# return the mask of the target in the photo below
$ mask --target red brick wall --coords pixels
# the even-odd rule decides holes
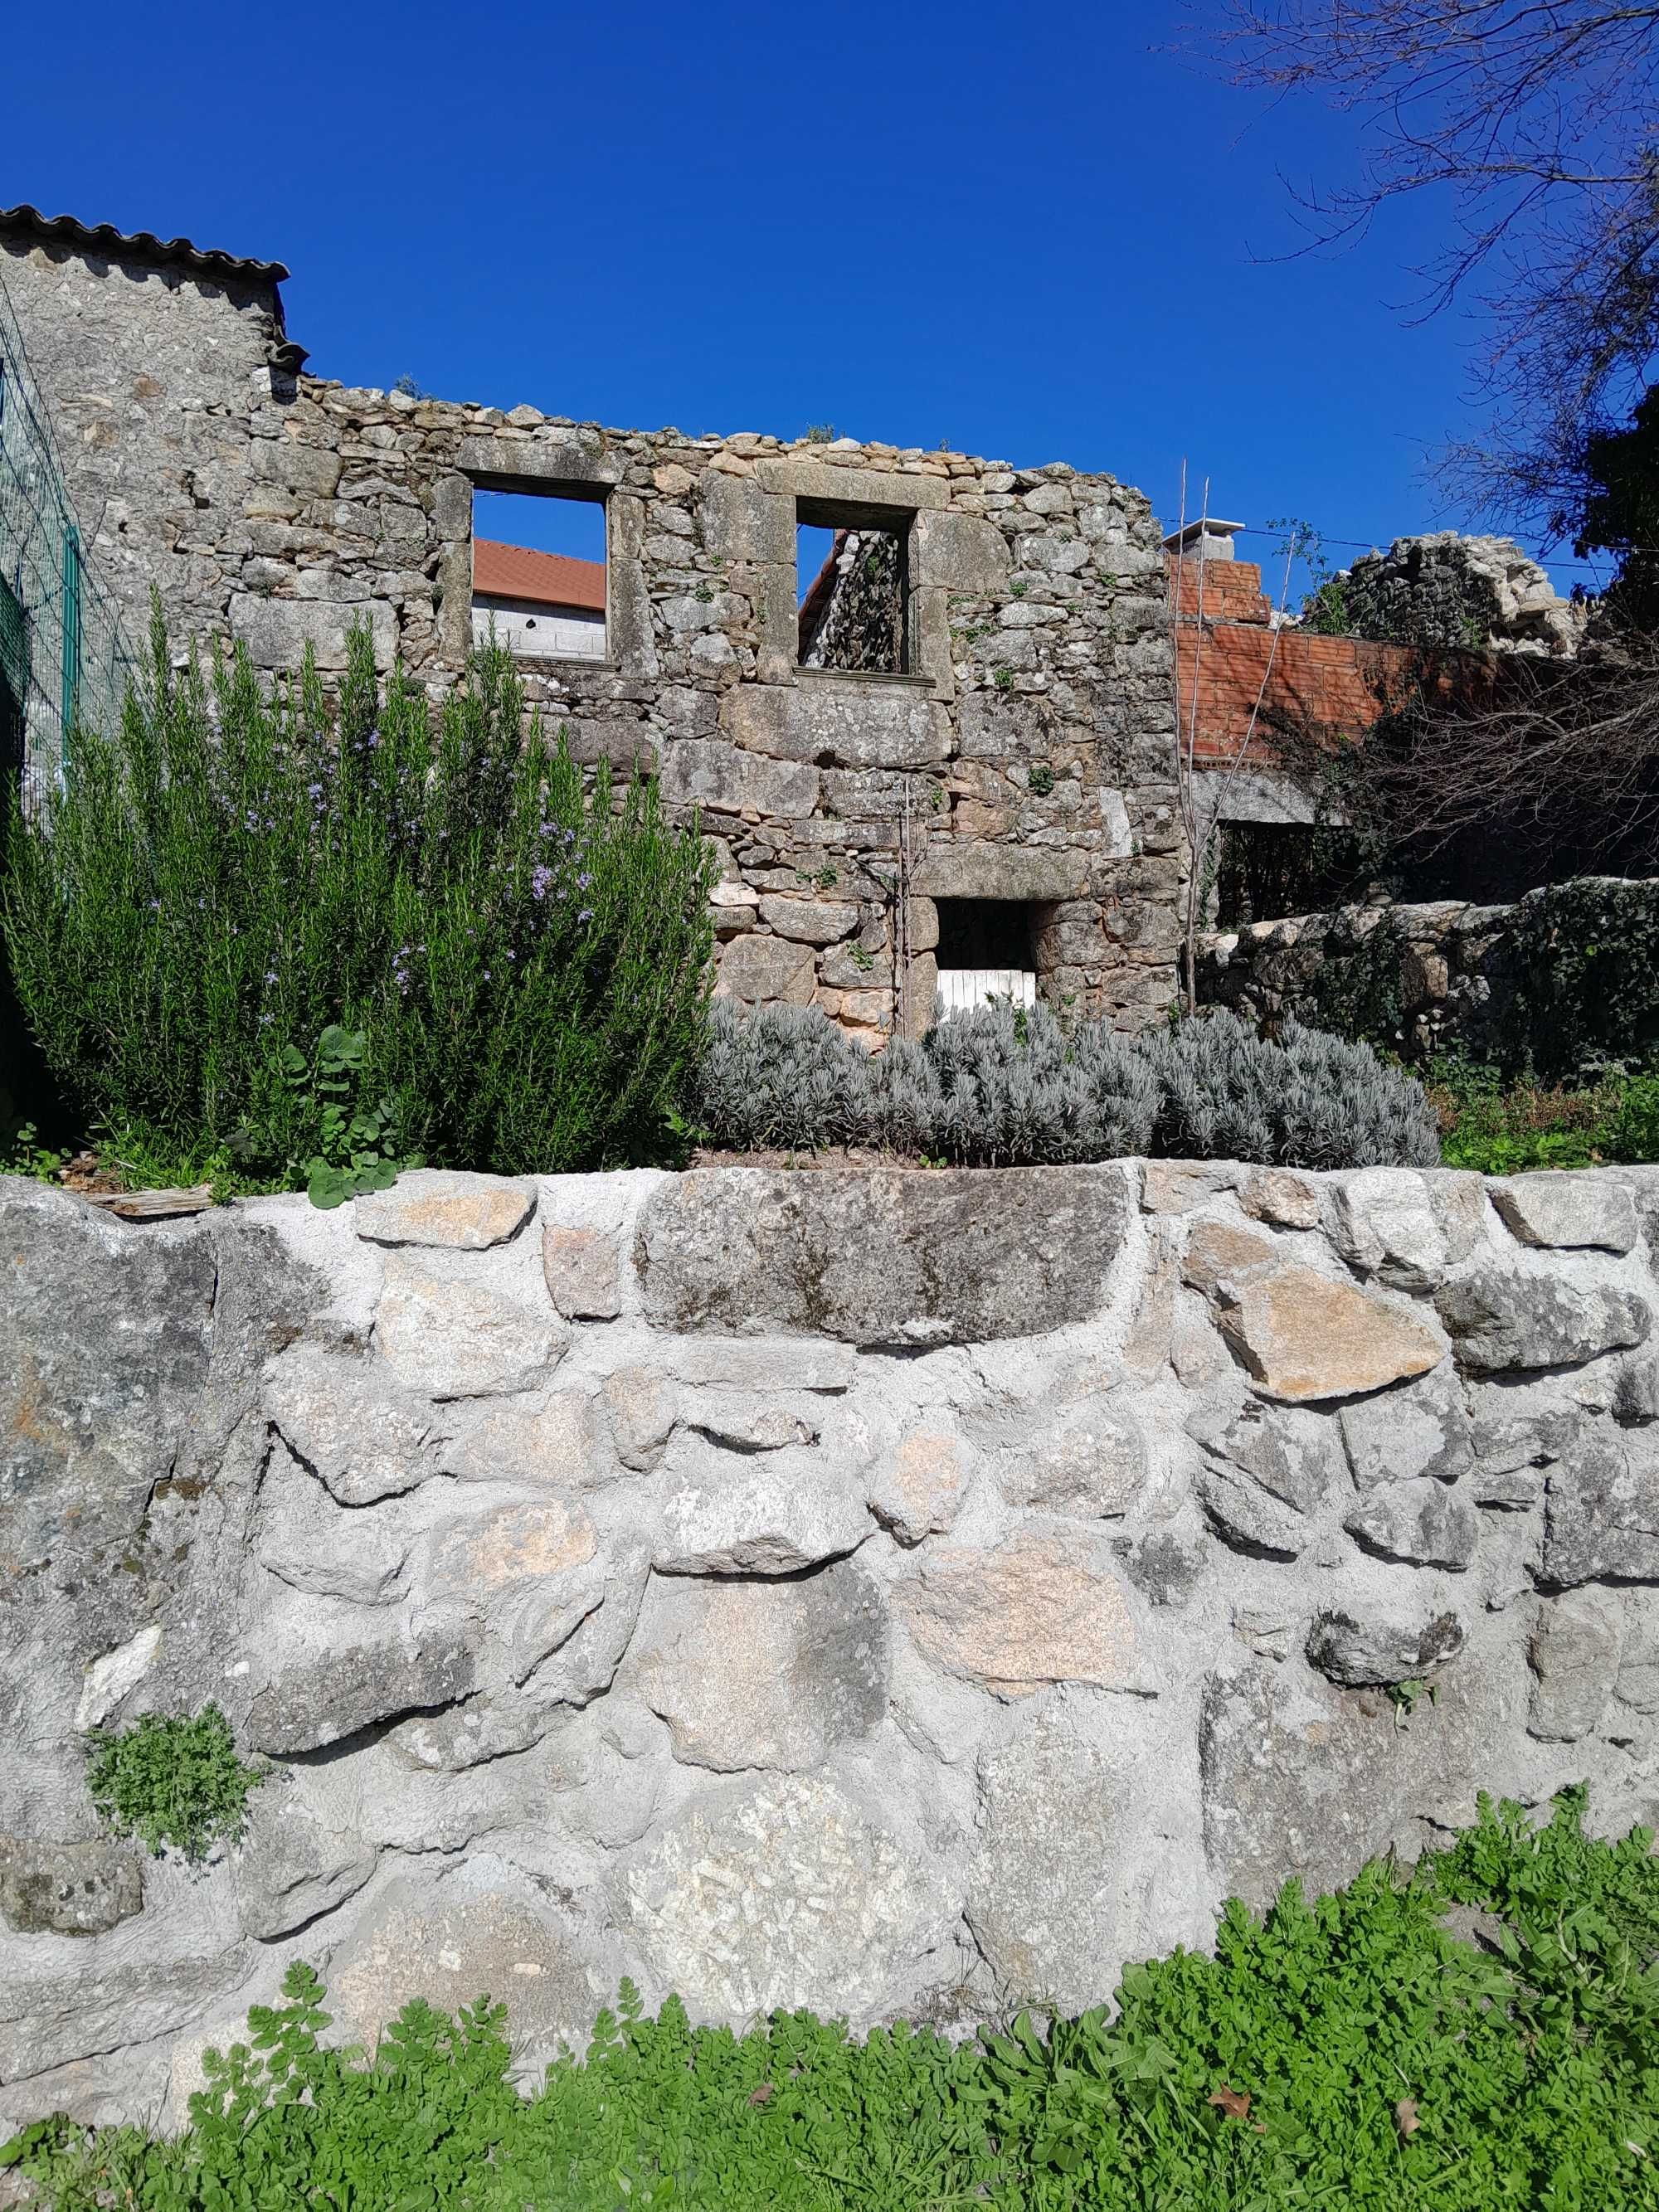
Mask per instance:
[[[1383,692],[1408,676],[1414,659],[1410,648],[1281,629],[1274,647],[1270,603],[1262,592],[1258,563],[1212,562],[1202,565],[1203,618],[1198,622],[1200,564],[1183,563],[1179,575],[1176,650],[1183,742],[1197,702],[1194,757],[1200,763],[1230,763],[1245,736],[1271,655],[1272,669],[1249,759],[1253,765],[1272,767],[1275,758],[1271,733],[1276,714],[1352,736],[1370,729],[1382,711]]]

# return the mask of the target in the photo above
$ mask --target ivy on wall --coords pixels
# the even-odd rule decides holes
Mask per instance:
[[[1304,1020],[1351,1041],[1367,1042],[1382,1051],[1400,1048],[1405,1017],[1404,963],[1408,945],[1398,921],[1390,915],[1375,927],[1351,955],[1322,961],[1315,971]]]
[[[1507,1066],[1529,1069],[1548,1082],[1594,1074],[1615,1065],[1632,1068],[1659,1056],[1659,881],[1584,878],[1550,887],[1522,902],[1514,942],[1512,988],[1498,1024],[1498,1053]]]

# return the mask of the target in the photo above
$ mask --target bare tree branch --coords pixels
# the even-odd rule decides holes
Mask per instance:
[[[1659,873],[1659,640],[1599,624],[1574,659],[1511,653],[1485,658],[1459,653],[1420,659],[1419,673],[1389,698],[1382,721],[1363,741],[1346,742],[1312,724],[1276,726],[1273,739],[1289,772],[1322,796],[1322,811],[1359,831],[1375,862],[1415,878],[1442,877],[1479,896],[1512,896],[1515,889],[1578,872]]]
[[[1645,385],[1659,346],[1659,6],[1614,6],[1600,0],[1226,0],[1222,26],[1197,34],[1232,81],[1286,94],[1317,91],[1361,123],[1359,173],[1353,182],[1295,195],[1309,250],[1355,240],[1391,203],[1428,191],[1449,198],[1450,229],[1444,250],[1420,270],[1423,314],[1461,299],[1480,314],[1490,333],[1480,380],[1494,421],[1486,441],[1451,456],[1455,478],[1502,518],[1560,531],[1575,489],[1571,457],[1588,431],[1622,417]]]

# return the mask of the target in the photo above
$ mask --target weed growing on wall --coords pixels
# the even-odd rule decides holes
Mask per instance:
[[[1518,1807],[1482,1802],[1476,1827],[1407,1875],[1390,1858],[1370,1865],[1343,1892],[1308,1904],[1293,1881],[1262,1917],[1229,1905],[1212,1956],[1182,1953],[1127,1970],[1115,2004],[1042,2025],[1024,2014],[965,2044],[902,2025],[857,2039],[804,2012],[776,2014],[743,2034],[692,2026],[672,1998],[650,2020],[631,1989],[599,2021],[585,2057],[562,2057],[527,2098],[512,2087],[506,2009],[486,1998],[452,2017],[413,2002],[386,2032],[372,2062],[323,2044],[326,1992],[307,1966],[289,1967],[282,2006],[252,2010],[247,2042],[208,2058],[182,2138],[42,2118],[0,2150],[0,2163],[35,2182],[59,2212],[127,2203],[178,2212],[246,2205],[423,2206],[429,2212],[615,2212],[619,2205],[661,2212],[926,2212],[974,2204],[1016,2212],[1256,2212],[1337,2205],[1363,2212],[1634,2212],[1659,2206],[1659,1867],[1645,1829],[1613,1844],[1584,1836],[1583,1792],[1566,1792],[1536,1831]],[[1487,1915],[1492,1940],[1479,1949],[1443,1925],[1451,1905]]]
[[[354,632],[337,704],[327,702],[313,672],[271,696],[240,652],[211,675],[175,671],[158,620],[144,684],[129,696],[118,732],[72,734],[63,788],[35,823],[11,815],[1,915],[21,1004],[54,1073],[82,1115],[143,1158],[228,1156],[254,1181],[331,1154],[324,1130],[331,1102],[315,1083],[294,1083],[292,1054],[312,1060],[331,1024],[363,1039],[355,1110],[384,1111],[403,1148],[436,1163],[506,1172],[570,1170],[650,1157],[664,1145],[678,1087],[702,1048],[710,950],[708,861],[698,836],[673,831],[641,781],[617,792],[602,767],[587,790],[566,750],[530,718],[507,653],[483,647],[434,718],[423,691],[398,673],[379,684],[368,629]]]
[[[131,1727],[115,1731],[94,1730],[87,1738],[92,1760],[87,1781],[94,1808],[117,1836],[135,1835],[155,1855],[169,1845],[192,1860],[200,1858],[213,1841],[240,1837],[246,1822],[249,1796],[264,1778],[264,1771],[239,1759],[228,1723],[217,1706],[210,1703],[191,1719],[143,1714]]]

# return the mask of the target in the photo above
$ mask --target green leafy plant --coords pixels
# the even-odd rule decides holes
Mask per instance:
[[[1028,787],[1033,795],[1042,797],[1050,795],[1054,788],[1055,778],[1052,768],[1046,763],[1037,763],[1030,767],[1027,777]]]
[[[390,1097],[368,1108],[355,1103],[367,1055],[367,1037],[332,1024],[324,1030],[310,1058],[290,1043],[283,1048],[281,1066],[290,1088],[313,1103],[318,1149],[305,1164],[306,1187],[313,1206],[329,1210],[363,1193],[391,1187],[401,1169],[420,1166],[418,1157],[400,1161],[397,1156],[397,1106]]]
[[[1013,681],[1013,672],[1011,667],[1005,665],[999,665],[993,670],[993,680],[994,687],[1000,691],[1012,690]]]
[[[1525,1077],[1507,1084],[1498,1066],[1443,1054],[1431,1060],[1425,1073],[1430,1098],[1440,1122],[1442,1164],[1495,1176],[1540,1169],[1586,1167],[1613,1154],[1610,1126],[1625,1085],[1615,1077],[1586,1088],[1545,1087]]]
[[[1659,1073],[1647,1073],[1635,1076],[1617,1087],[1616,1099],[1601,1127],[1602,1140],[1608,1158],[1632,1164],[1659,1164]]]
[[[57,1149],[40,1144],[37,1126],[30,1121],[21,1124],[7,1146],[0,1152],[0,1175],[16,1176],[49,1183],[57,1180],[60,1170],[71,1156],[68,1149]]]
[[[702,1048],[713,944],[707,896],[714,864],[693,823],[676,830],[637,775],[618,789],[603,764],[586,781],[563,742],[529,713],[508,653],[486,644],[438,708],[398,670],[381,684],[368,628],[353,630],[337,702],[325,697],[313,669],[272,693],[241,652],[211,672],[175,670],[158,619],[144,680],[129,696],[119,730],[71,733],[65,779],[37,821],[11,805],[0,873],[0,915],[17,996],[49,1066],[85,1127],[108,1129],[151,1158],[201,1159],[234,1144],[240,1173],[256,1182],[322,1157],[345,1170],[352,1148],[323,1142],[324,1093],[295,1080],[283,1046],[303,1049],[332,1026],[364,1040],[354,1097],[395,1123],[399,1155],[500,1173],[568,1170],[660,1157],[683,1078]]]
[[[1385,1857],[1334,1895],[1306,1900],[1294,1881],[1259,1915],[1234,1900],[1221,1913],[1212,1954],[1182,1952],[1127,1968],[1113,2000],[1073,2017],[1020,2012],[963,2041],[901,2023],[858,2038],[804,2011],[775,2014],[742,2033],[692,2025],[674,1997],[650,2018],[631,1984],[598,2017],[586,2053],[561,2055],[523,2095],[513,2086],[507,2009],[486,1997],[452,2015],[415,2000],[387,2027],[372,2058],[329,2045],[325,1990],[307,1964],[289,1966],[280,2004],[251,2010],[246,2040],[207,2056],[182,2136],[41,2118],[0,2148],[1,2163],[59,2212],[132,2205],[159,2212],[313,2206],[391,2212],[931,2212],[981,2204],[992,2212],[1652,2212],[1659,2203],[1659,1865],[1645,1828],[1612,1843],[1584,1833],[1584,1792],[1568,1790],[1536,1826],[1519,1806],[1480,1798],[1475,1826],[1408,1872]],[[1493,1931],[1480,1949],[1444,1924],[1452,1907]]]
[[[131,1726],[115,1731],[93,1730],[87,1739],[92,1761],[87,1781],[95,1809],[117,1835],[135,1835],[156,1856],[170,1844],[190,1860],[199,1859],[215,1839],[234,1840],[246,1826],[248,1797],[264,1778],[264,1771],[239,1759],[228,1723],[216,1705],[208,1703],[191,1718],[143,1714]]]

